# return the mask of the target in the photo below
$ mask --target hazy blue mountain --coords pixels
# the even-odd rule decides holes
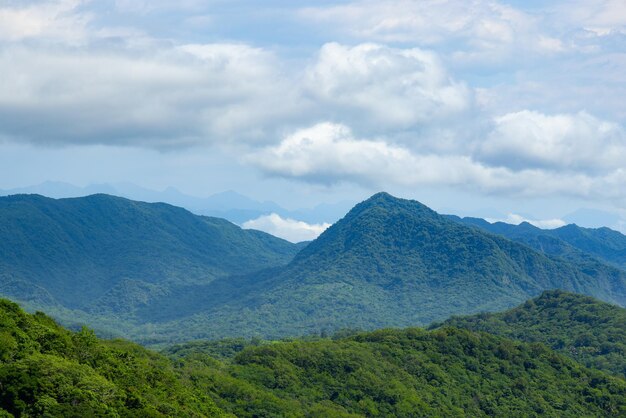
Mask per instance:
[[[611,227],[618,224],[622,220],[617,214],[596,209],[582,208],[574,211],[563,217],[563,220],[568,223],[576,224],[584,227],[591,228]]]
[[[588,260],[590,256],[626,270],[626,236],[618,232],[605,227],[599,228],[583,228],[573,224],[554,229],[540,229],[526,222],[517,225],[500,222],[491,223],[479,218],[461,218],[451,215],[449,218],[465,224],[475,226],[487,231],[504,236],[515,241],[522,242],[536,249],[548,254],[579,262]]]
[[[580,265],[549,257],[522,244],[449,220],[417,202],[399,199],[380,193],[361,203],[304,249],[286,267],[215,281],[199,290],[190,291],[185,303],[170,310],[182,314],[178,321],[163,323],[163,337],[174,341],[183,325],[197,336],[208,337],[261,335],[271,337],[306,334],[346,327],[369,329],[381,327],[427,324],[456,314],[498,310],[513,306],[548,289],[563,289],[591,295],[613,303],[626,304],[626,272],[598,262]]]
[[[88,197],[55,200],[36,195],[14,195],[0,198],[0,261],[1,293],[18,299],[49,304],[53,301],[66,308],[77,309],[111,309],[112,304],[124,305],[145,304],[157,297],[170,294],[179,286],[206,284],[219,277],[248,273],[264,268],[286,264],[301,247],[259,231],[244,230],[226,220],[195,215],[184,209],[161,203],[150,204],[107,195],[93,195]]]
[[[323,203],[311,208],[302,208],[294,210],[288,210],[271,201],[258,201],[231,190],[213,194],[207,197],[200,197],[188,195],[172,187],[159,191],[146,188],[127,182],[111,184],[91,184],[85,187],[79,187],[68,183],[47,181],[38,185],[7,190],[0,190],[0,196],[6,196],[16,194],[38,194],[49,197],[58,198],[83,197],[94,194],[106,194],[119,196],[134,200],[156,203],[161,202],[167,203],[184,208],[196,214],[222,218],[239,225],[249,220],[274,213],[284,218],[289,218],[311,223],[331,223],[337,221],[353,206],[353,202]]]
[[[507,309],[548,289],[562,289],[590,295],[622,306],[626,304],[626,273],[589,257],[585,260],[554,258],[524,245],[441,216],[418,202],[396,198],[380,192],[357,206],[313,242],[297,246],[257,231],[243,230],[225,220],[198,216],[170,205],[141,203],[104,195],[57,200],[34,196],[13,196],[0,199],[0,269],[4,294],[45,309],[68,324],[87,322],[100,330],[128,336],[149,345],[203,338],[242,336],[282,337],[348,328],[366,329],[423,325],[455,315]]]

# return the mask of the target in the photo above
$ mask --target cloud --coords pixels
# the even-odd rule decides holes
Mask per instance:
[[[559,9],[559,14],[569,20],[581,26],[597,36],[606,36],[615,33],[626,33],[626,8],[622,0],[578,0],[561,5]]]
[[[141,45],[101,45],[84,48],[72,48],[14,44],[0,50],[0,135],[22,141],[48,145],[81,144],[134,145],[156,148],[173,148],[199,144],[263,145],[274,140],[286,130],[324,120],[334,120],[354,126],[370,135],[380,132],[403,137],[413,146],[441,148],[461,131],[467,131],[473,102],[471,90],[464,84],[452,79],[434,53],[417,49],[400,49],[371,44],[349,47],[334,43],[324,45],[308,65],[287,67],[282,59],[266,49],[239,43],[183,44],[179,45],[153,40]]]
[[[289,89],[274,70],[276,59],[270,52],[240,44],[210,44],[206,45],[183,45],[179,47],[145,51],[97,49],[85,53],[79,50],[55,49],[19,46],[8,47],[0,50],[0,132],[6,136],[39,144],[130,144],[158,148],[202,143],[229,142],[235,139],[254,141],[264,136],[267,128],[284,114],[295,112],[288,93],[278,97],[276,92]]]
[[[486,220],[491,223],[500,222],[511,224],[518,225],[524,222],[530,223],[532,225],[542,229],[555,229],[566,225],[566,222],[557,218],[553,219],[537,220],[529,219],[517,214],[511,213],[504,219],[497,219],[487,218]]]
[[[405,147],[391,143],[383,139],[358,139],[346,125],[328,123],[320,123],[305,129],[298,130],[284,138],[279,145],[266,147],[248,154],[243,160],[256,166],[269,175],[329,185],[344,182],[356,183],[371,188],[383,188],[391,186],[445,186],[477,191],[488,194],[516,196],[548,196],[556,194],[580,197],[599,197],[607,199],[625,199],[626,194],[620,184],[626,180],[626,169],[623,164],[599,173],[569,170],[549,170],[542,168],[524,166],[516,168],[499,165],[490,165],[463,154],[422,154]]]
[[[454,81],[447,72],[435,53],[414,48],[408,49],[398,49],[375,44],[362,44],[350,47],[330,42],[322,47],[315,63],[307,70],[305,83],[308,93],[319,101],[320,106],[330,106],[341,119],[358,119],[360,123],[364,123],[371,129],[378,126],[380,130],[400,130],[453,118],[471,108],[472,100],[470,89],[462,83]]]
[[[539,52],[560,52],[563,48],[559,41],[548,34],[541,33],[537,19],[532,16],[510,6],[496,1],[481,1],[425,0],[421,1],[403,0],[359,0],[344,4],[302,8],[299,16],[308,21],[331,25],[332,30],[345,32],[358,39],[383,42],[398,42],[429,46],[446,45],[460,57],[469,58],[476,54],[491,56],[499,56],[503,53],[511,55],[522,50],[533,50]]]
[[[257,151],[247,156],[246,161],[255,164],[268,173],[280,176],[298,178],[314,182],[332,183],[349,179],[358,183],[375,184],[380,180],[400,181],[404,173],[404,168],[415,163],[413,155],[405,148],[390,145],[383,141],[362,140],[354,138],[350,129],[345,125],[329,123],[321,123],[308,128],[299,130],[283,139],[280,144]]]
[[[503,166],[518,170],[528,168],[540,168],[560,170],[572,170],[580,172],[607,172],[624,166],[626,159],[626,133],[619,125],[598,119],[587,113],[547,115],[534,111],[525,110],[496,117],[493,131],[479,144],[477,153],[478,159],[491,165]]]
[[[331,225],[327,223],[319,224],[309,224],[305,222],[282,217],[274,213],[263,216],[256,219],[247,221],[242,225],[244,229],[254,229],[263,231],[295,243],[305,241],[309,241],[316,238]]]
[[[83,0],[52,0],[31,4],[26,2],[17,7],[0,7],[0,40],[16,41],[33,38],[44,38],[49,41],[54,40],[66,42],[74,44],[83,42],[87,32],[86,26],[92,18],[92,14],[78,11],[79,7],[85,3]]]

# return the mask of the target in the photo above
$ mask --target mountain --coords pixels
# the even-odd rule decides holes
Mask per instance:
[[[42,307],[58,306],[68,309],[115,313],[126,313],[166,294],[175,297],[178,287],[206,284],[218,278],[286,264],[301,247],[262,232],[242,229],[226,220],[194,215],[186,210],[165,204],[149,204],[106,195],[93,195],[88,197],[56,200],[36,195],[16,195],[0,198],[0,293]]]
[[[607,371],[626,379],[626,309],[599,301],[591,297],[559,291],[546,291],[542,295],[506,312],[498,313],[484,313],[472,316],[452,318],[437,326],[450,326],[488,333],[526,342],[541,342],[555,350],[590,367]]]
[[[168,341],[180,339],[179,329],[190,329],[199,338],[215,338],[233,336],[262,336],[272,338],[321,332],[342,328],[370,329],[390,326],[397,327],[425,324],[445,319],[451,315],[501,310],[515,305],[548,289],[563,289],[596,296],[601,299],[622,305],[626,305],[626,273],[601,263],[578,265],[545,255],[519,243],[449,220],[417,202],[395,198],[385,193],[380,193],[361,203],[306,247],[285,267],[215,281],[185,298],[185,303],[170,310],[181,313],[181,318],[162,324],[162,336]]]
[[[620,216],[614,213],[596,209],[584,208],[580,208],[569,214],[565,215],[562,219],[568,223],[572,223],[589,228],[613,227],[622,224],[623,228],[623,221]]]
[[[278,338],[327,332],[343,328],[369,329],[423,325],[447,319],[451,315],[508,309],[549,289],[562,289],[594,296],[605,301],[626,306],[626,272],[591,259],[582,263],[548,256],[527,246],[443,217],[420,203],[379,193],[359,204],[308,246],[294,245],[257,231],[244,230],[224,220],[193,215],[189,211],[164,204],[148,204],[104,195],[56,200],[35,196],[13,196],[0,199],[0,292],[37,309],[44,309],[67,325],[90,324],[102,335],[126,336],[147,345],[160,345],[190,340],[230,337],[251,337]]]
[[[491,223],[479,218],[461,218],[454,216],[449,216],[449,218],[465,224],[475,226],[487,231],[504,236],[513,240],[524,243],[547,254],[581,262],[590,255],[604,262],[626,270],[626,236],[621,233],[605,227],[593,229],[589,228],[583,228],[573,224],[554,229],[540,229],[526,222],[516,225],[499,222]]]
[[[100,340],[86,327],[78,332],[68,332],[42,313],[29,316],[8,300],[0,300],[0,416],[39,416],[210,417],[258,417],[281,416],[299,417],[432,416],[518,416],[601,417],[622,416],[626,411],[626,381],[589,369],[538,344],[515,342],[499,337],[450,328],[428,332],[420,329],[385,330],[332,340],[279,342],[245,349],[228,362],[222,362],[198,351],[173,359],[122,340]]]
[[[231,190],[213,194],[207,197],[200,197],[188,195],[171,186],[161,191],[148,189],[128,182],[109,184],[91,184],[85,187],[79,187],[68,183],[48,181],[37,185],[7,190],[0,190],[0,196],[6,196],[18,194],[37,194],[53,198],[85,197],[94,194],[106,194],[124,197],[129,199],[154,203],[164,202],[184,208],[196,214],[222,218],[239,225],[247,221],[275,213],[284,218],[289,218],[311,223],[327,223],[336,221],[351,208],[353,202],[324,203],[311,208],[304,208],[293,210],[288,210],[271,201],[258,201]]]

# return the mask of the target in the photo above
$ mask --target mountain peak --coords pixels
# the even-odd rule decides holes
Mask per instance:
[[[404,199],[396,197],[386,192],[379,192],[362,202],[356,205],[348,214],[345,218],[349,218],[374,210],[380,210],[387,211],[390,213],[404,212],[412,215],[421,217],[426,216],[430,217],[439,216],[437,213],[423,204],[415,200]]]

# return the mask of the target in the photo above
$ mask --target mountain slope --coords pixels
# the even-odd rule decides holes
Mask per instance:
[[[111,298],[130,289],[147,299],[167,291],[176,286],[207,283],[216,278],[251,272],[260,269],[287,263],[299,249],[297,246],[259,231],[244,230],[222,219],[196,216],[183,209],[164,204],[149,204],[106,195],[94,195],[82,198],[56,200],[34,195],[16,195],[0,198],[0,264],[1,292],[14,298],[51,305],[54,300],[61,306],[72,309],[92,309],[100,299],[105,307]],[[128,305],[142,301],[127,300]]]
[[[613,303],[626,304],[626,273],[603,264],[579,266],[544,255],[524,245],[449,220],[417,202],[398,199],[382,192],[361,203],[304,249],[285,267],[260,273],[217,280],[194,294],[211,294],[210,300],[188,304],[189,321],[164,324],[164,335],[174,336],[182,323],[194,329],[194,334],[201,338],[232,336],[235,328],[239,335],[275,337],[312,333],[346,327],[368,329],[392,326],[398,327],[430,323],[456,314],[498,310],[513,306],[548,289],[563,289],[591,295]],[[199,305],[204,311],[192,310]]]
[[[354,207],[346,216],[293,256],[301,247],[260,232],[243,230],[224,220],[196,216],[184,210],[163,204],[146,204],[100,194],[86,198],[53,200],[35,196],[17,196],[0,199],[0,238],[0,289],[1,293],[29,303],[28,307],[46,310],[67,324],[87,323],[108,335],[126,336],[146,344],[163,344],[193,339],[256,336],[277,338],[350,328],[368,329],[425,325],[454,315],[507,309],[548,289],[562,289],[593,296],[606,301],[626,306],[626,272],[603,264],[592,257],[586,262],[570,262],[548,256],[519,243],[449,220],[419,203],[380,193]]]
[[[541,296],[505,312],[452,318],[444,322],[442,326],[452,326],[477,331],[483,331],[492,334],[529,342],[541,342],[562,353],[588,366],[607,371],[626,379],[626,309],[599,301],[590,297],[558,291],[546,291]]]
[[[231,362],[223,363],[199,352],[173,360],[122,340],[102,341],[87,329],[74,333],[64,330],[43,314],[27,315],[11,302],[0,299],[0,416],[127,417],[233,417],[293,417],[438,416],[479,417],[494,416],[599,417],[622,416],[626,411],[626,382],[601,372],[588,369],[538,344],[518,343],[498,337],[450,328],[428,332],[418,329],[379,331],[336,340],[277,342],[270,345],[244,349]]]
[[[62,328],[42,313],[31,315],[25,313],[15,304],[0,298],[0,407],[0,417],[7,411],[14,416],[113,417],[117,416],[134,417],[148,417],[185,416],[189,417],[226,416],[206,394],[191,390],[183,375],[164,357],[131,343],[120,340],[112,341],[100,341],[90,330],[84,329],[77,333],[72,333]]]
[[[599,260],[622,269],[626,269],[626,236],[618,232],[605,227],[595,229],[580,227],[574,224],[567,225],[559,228],[546,230],[538,228],[526,222],[516,225],[499,222],[491,223],[479,218],[462,218],[450,215],[449,218],[468,225],[472,225],[493,233],[501,235],[513,240],[524,243],[547,254],[578,262],[588,260],[590,255]]]

